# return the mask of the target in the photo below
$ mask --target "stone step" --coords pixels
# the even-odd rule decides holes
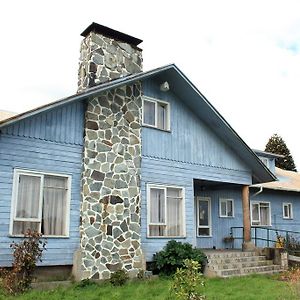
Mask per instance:
[[[237,252],[239,251],[233,252],[229,252],[225,251],[227,252],[219,252],[211,253],[207,252],[205,253],[208,259],[218,259],[233,258],[246,257],[250,257],[257,256],[255,252]]]
[[[215,270],[237,269],[249,268],[254,267],[261,267],[266,266],[273,265],[273,261],[264,259],[264,260],[253,261],[247,262],[234,263],[224,264],[211,264],[210,267],[211,268]]]
[[[265,266],[253,267],[239,268],[227,269],[219,270],[218,269],[217,274],[222,277],[237,276],[255,274],[266,274],[266,272],[269,273],[276,273],[281,271],[281,267],[278,265],[267,265]]]
[[[266,260],[265,256],[247,256],[245,257],[240,257],[214,258],[210,258],[208,259],[208,263],[213,265],[218,264],[225,264],[240,263],[245,262],[245,263],[249,262],[262,261],[266,261]]]

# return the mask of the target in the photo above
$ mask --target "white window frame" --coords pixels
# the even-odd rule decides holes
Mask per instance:
[[[219,198],[219,217],[224,218],[234,218],[235,215],[234,210],[234,199],[226,198]],[[229,216],[228,213],[228,203],[229,201],[232,202],[232,216]],[[224,203],[226,204],[226,214],[224,215],[222,215],[221,204]]]
[[[250,208],[251,222],[251,226],[255,226],[254,227],[258,226],[258,227],[262,226],[267,227],[272,226],[271,211],[271,202],[267,201],[251,201],[250,204]],[[260,204],[268,204],[269,206],[269,220],[270,224],[266,225],[257,224],[253,224],[254,221],[257,222],[261,223],[260,212]],[[253,220],[252,211],[252,205],[258,205],[259,207],[258,211],[259,219],[257,220]]]
[[[293,204],[289,202],[283,202],[282,206],[283,212],[283,219],[293,219]],[[285,213],[285,206],[289,207],[290,205],[290,210],[287,211],[290,211],[290,215],[286,216]]]
[[[211,198],[209,197],[196,196],[196,204],[197,212],[196,210],[197,226],[197,234],[196,232],[197,237],[205,238],[208,237],[208,238],[212,237],[212,221],[211,202]],[[208,218],[208,226],[204,225],[199,225],[199,202],[201,201],[207,201],[208,203],[208,211],[209,209]],[[201,229],[202,228],[208,228],[209,230],[209,235],[199,235],[199,229]]]
[[[148,127],[155,128],[164,131],[170,131],[170,103],[162,100],[153,98],[148,96],[143,96],[142,107],[142,125]],[[155,125],[148,124],[144,122],[144,101],[155,103]],[[158,128],[157,121],[157,115],[158,111],[157,107],[158,103],[160,103],[167,107],[167,118],[166,125],[167,125],[165,129]]]
[[[43,235],[43,237],[50,238],[69,238],[70,209],[71,191],[71,183],[72,177],[69,175],[61,174],[57,173],[53,173],[38,171],[19,169],[14,169],[13,186],[11,205],[10,221],[9,230],[9,235],[15,237],[23,237],[23,234],[13,234],[13,225],[14,221],[36,222],[39,223],[39,232],[41,232],[42,216],[42,203],[43,199],[44,177],[49,176],[62,177],[67,179],[67,185],[66,208],[66,219],[64,231],[66,235]],[[16,218],[16,205],[18,197],[18,190],[19,176],[21,175],[36,176],[41,178],[39,208],[38,218]]]
[[[186,238],[186,232],[185,211],[185,188],[180,186],[169,185],[155,184],[151,183],[147,184],[147,238],[163,239],[176,238]],[[168,235],[160,236],[150,236],[150,226],[153,225],[160,225],[167,226],[167,189],[170,188],[179,189],[181,190],[182,198],[182,216],[181,214],[182,222],[182,233],[184,233],[180,236],[166,236]],[[156,189],[160,189],[164,190],[165,200],[165,223],[151,223],[150,220],[150,199],[151,195],[150,193],[152,188]]]
[[[268,169],[269,167],[269,159],[266,157],[264,157],[260,156],[259,158]]]

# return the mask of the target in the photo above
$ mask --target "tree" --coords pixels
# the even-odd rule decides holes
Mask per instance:
[[[275,165],[280,168],[286,170],[297,172],[295,164],[292,155],[291,155],[289,150],[281,136],[275,134],[270,137],[270,138],[267,144],[266,143],[265,151],[268,152],[281,155],[285,156],[282,158],[276,158]]]

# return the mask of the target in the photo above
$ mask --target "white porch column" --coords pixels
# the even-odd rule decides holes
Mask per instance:
[[[244,229],[243,234],[243,246],[242,244],[243,251],[254,251],[256,246],[252,243],[251,238],[251,230],[250,211],[249,191],[249,186],[243,186],[242,189],[242,197],[243,217],[243,225]]]

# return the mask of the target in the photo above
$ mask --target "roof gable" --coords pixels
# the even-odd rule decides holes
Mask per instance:
[[[132,83],[136,81],[142,81],[148,78],[153,78],[160,82],[168,81],[170,88],[180,99],[184,99],[187,105],[229,146],[252,171],[253,175],[253,183],[258,183],[276,180],[276,178],[263,164],[256,155],[211,104],[181,71],[173,64],[163,67],[113,80],[93,87],[88,89],[83,92],[48,104],[13,117],[4,121],[0,122],[0,128],[37,114],[74,101],[78,101],[99,95],[101,92],[119,87],[120,86]]]

